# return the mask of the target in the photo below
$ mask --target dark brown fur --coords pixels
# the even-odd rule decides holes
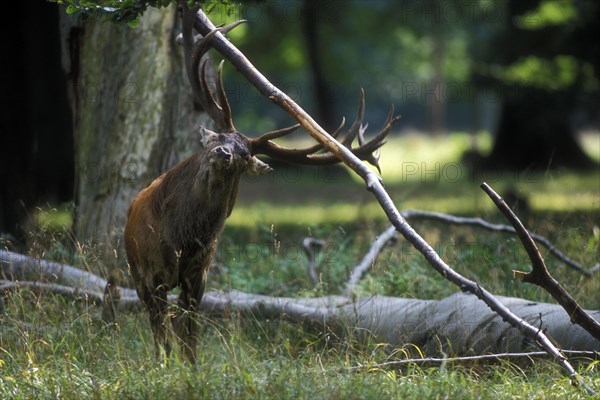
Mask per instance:
[[[232,133],[225,135],[212,133],[208,136],[206,150],[189,157],[155,180],[135,197],[130,206],[125,231],[125,244],[130,268],[139,297],[149,311],[152,330],[158,351],[162,345],[168,355],[171,349],[168,337],[168,315],[167,292],[176,287],[180,288],[178,304],[173,317],[173,330],[189,360],[195,362],[195,355],[197,326],[196,315],[204,290],[208,269],[216,249],[218,236],[233,207],[237,194],[241,174],[247,171],[257,173],[266,172],[270,168],[251,155],[249,142],[243,135]]]

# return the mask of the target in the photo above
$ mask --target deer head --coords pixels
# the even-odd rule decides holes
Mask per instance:
[[[299,124],[278,130],[265,133],[255,138],[248,137],[238,132],[233,123],[231,109],[222,85],[222,74],[223,62],[219,65],[214,84],[210,82],[210,75],[211,62],[208,57],[204,57],[209,49],[212,38],[218,32],[225,34],[245,21],[237,21],[224,27],[217,28],[204,36],[193,34],[194,19],[198,8],[189,8],[183,3],[182,8],[183,31],[179,39],[184,48],[187,74],[195,97],[204,109],[215,122],[218,132],[224,135],[240,135],[246,137],[250,154],[254,158],[250,166],[262,172],[266,171],[265,165],[253,156],[262,154],[281,161],[309,165],[327,165],[341,162],[336,156],[324,150],[322,145],[318,144],[306,148],[298,149],[283,147],[277,144],[273,140],[290,134],[299,128]],[[343,134],[345,122],[344,118],[338,128],[332,135],[359,158],[373,165],[380,171],[379,162],[379,149],[384,143],[385,138],[399,117],[394,117],[394,111],[392,106],[383,127],[373,138],[367,141],[364,137],[367,126],[362,123],[365,106],[364,90],[360,90],[359,103],[356,119],[353,124]],[[208,129],[203,129],[206,134],[213,135]],[[357,139],[358,147],[352,146]]]

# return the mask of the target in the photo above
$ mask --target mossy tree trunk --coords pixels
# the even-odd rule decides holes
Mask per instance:
[[[126,25],[98,21],[91,19],[80,21],[66,15],[62,15],[63,61],[70,82],[70,98],[74,117],[76,177],[75,203],[76,208],[74,225],[76,240],[106,245],[106,251],[112,253],[121,241],[129,203],[138,191],[167,169],[200,147],[196,126],[209,123],[208,115],[195,110],[191,91],[185,75],[182,49],[174,41],[180,30],[180,21],[174,6],[166,9],[149,9],[144,15],[139,25],[133,29]]]

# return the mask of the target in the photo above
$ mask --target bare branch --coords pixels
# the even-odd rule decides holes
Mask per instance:
[[[307,268],[309,276],[313,285],[317,285],[319,282],[319,278],[316,270],[315,263],[315,256],[314,247],[322,248],[326,244],[322,241],[311,237],[307,237],[303,239],[302,245],[307,255]]]
[[[195,5],[189,9],[186,2],[181,2],[182,20],[183,27],[181,37],[181,42],[184,48],[185,65],[187,74],[195,97],[202,107],[211,117],[220,131],[225,132],[231,132],[235,131],[232,119],[231,110],[222,85],[222,67],[219,67],[214,93],[208,81],[207,65],[212,68],[212,64],[206,54],[209,50],[212,37],[218,32],[225,34],[246,21],[237,21],[227,26],[217,28],[201,37],[194,37],[193,28],[194,18],[200,5]]]
[[[474,226],[497,232],[509,233],[514,234],[516,230],[511,226],[507,225],[493,224],[479,218],[460,217],[437,212],[418,210],[405,210],[400,213],[407,220],[431,220],[449,224]],[[344,294],[348,296],[352,295],[352,290],[373,264],[380,251],[382,251],[386,244],[397,237],[397,232],[393,225],[382,233],[374,242],[360,263],[354,267],[347,284]],[[575,270],[589,276],[593,275],[593,268],[587,269],[569,258],[559,250],[547,239],[540,235],[530,232],[530,234],[536,241],[544,246],[557,258]]]
[[[58,262],[38,259],[22,254],[4,250],[0,250],[0,274],[3,279],[24,281],[41,279],[50,283],[55,283],[78,288],[82,291],[87,292],[92,292],[103,293],[108,281],[91,273],[81,270],[70,265]],[[134,289],[120,288],[119,289],[124,297],[132,297],[137,295]]]
[[[268,81],[249,61],[242,53],[218,32],[213,39],[213,46],[218,51],[235,66],[238,71],[247,79],[264,95],[296,119],[309,134],[354,171],[365,181],[368,190],[372,192],[393,225],[417,250],[423,254],[433,268],[450,281],[465,291],[469,291],[482,300],[505,320],[536,341],[541,347],[552,355],[568,374],[574,384],[582,383],[580,377],[562,353],[548,338],[545,334],[513,313],[489,292],[474,282],[459,274],[446,264],[430,245],[411,227],[397,209],[389,195],[384,189],[381,178],[372,171],[346,147],[330,135],[307,113],[288,96]],[[199,11],[196,16],[194,27],[202,34],[206,34],[216,28],[203,12]]]
[[[344,295],[351,297],[353,293],[353,290],[356,285],[362,278],[366,272],[373,264],[376,258],[383,248],[397,237],[397,232],[395,227],[391,226],[376,238],[369,250],[358,265],[354,267],[347,283]]]
[[[113,327],[116,319],[116,312],[121,298],[121,294],[116,282],[116,280],[112,275],[108,280],[107,284],[104,291],[103,300],[103,305],[101,317],[103,321]]]
[[[311,298],[285,298],[251,294],[234,291],[230,292],[206,292],[201,302],[201,310],[204,315],[212,317],[230,316],[233,312],[262,319],[283,319],[302,324],[306,328],[343,335],[353,332],[359,337],[373,337],[377,343],[386,343],[389,350],[394,351],[410,343],[418,352],[406,351],[406,357],[414,357],[424,354],[430,357],[455,356],[528,351],[533,344],[531,340],[506,323],[473,295],[458,292],[442,300],[424,300],[377,296],[355,299],[339,296],[330,296]],[[600,343],[581,327],[571,324],[560,305],[531,302],[527,300],[500,296],[498,300],[512,309],[515,314],[551,335],[565,349],[585,351],[600,351]],[[98,306],[111,300],[98,291],[87,291],[58,284],[41,284],[37,282],[0,282],[0,294],[25,288],[39,294],[54,293]],[[142,304],[135,295],[120,298],[118,305],[120,311],[140,310]],[[177,303],[176,295],[169,295],[168,302],[173,305]],[[47,264],[48,260],[37,260],[40,265]],[[89,315],[100,319],[100,312]],[[24,324],[19,324],[24,329],[30,329]],[[81,274],[94,275],[82,270]],[[596,316],[600,311],[590,311]]]
[[[597,339],[600,340],[600,323],[583,310],[583,309],[577,302],[560,284],[549,272],[541,255],[534,241],[522,223],[502,198],[488,185],[484,182],[481,187],[513,226],[519,237],[527,253],[532,265],[532,270],[527,273],[519,271],[513,271],[514,275],[521,280],[525,282],[534,284],[543,288],[563,307],[570,317],[572,322],[581,326],[585,329]]]
[[[390,361],[381,363],[360,365],[343,369],[341,372],[349,372],[381,370],[396,370],[405,368],[411,366],[418,366],[422,368],[438,367],[448,365],[473,365],[481,362],[490,363],[500,361],[507,361],[513,363],[518,361],[533,362],[533,359],[544,359],[549,357],[548,352],[527,352],[523,353],[504,353],[442,358],[429,357],[425,358],[414,358]],[[600,359],[600,353],[595,351],[576,351],[564,350],[562,351],[572,359],[577,359],[583,362],[590,362]]]
[[[449,224],[460,225],[467,225],[476,226],[490,231],[516,234],[515,228],[509,225],[493,224],[480,218],[460,217],[436,212],[419,210],[405,210],[400,213],[408,220],[424,219],[438,221]],[[538,234],[529,231],[530,236],[538,243],[547,248],[550,253],[559,260],[563,262],[571,268],[587,276],[591,276],[600,269],[600,263],[588,269],[570,258],[560,251],[557,247],[544,237]]]
[[[20,282],[18,281],[10,281],[2,280],[0,283],[0,295],[3,295],[8,292],[12,292],[27,289],[36,294],[41,295],[47,293],[51,293],[62,296],[66,299],[77,301],[84,301],[96,304],[103,304],[103,295],[99,292],[93,291],[57,284],[53,284],[29,281]]]

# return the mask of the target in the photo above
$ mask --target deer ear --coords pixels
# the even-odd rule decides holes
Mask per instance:
[[[206,128],[202,127],[200,127],[200,136],[201,136],[200,140],[202,144],[205,148],[208,148],[211,143],[217,141],[219,135],[216,133]]]
[[[272,168],[267,164],[263,162],[254,156],[249,159],[248,166],[246,173],[251,176],[256,176],[271,172]]]

